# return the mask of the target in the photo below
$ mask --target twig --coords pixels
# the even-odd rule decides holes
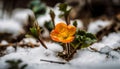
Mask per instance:
[[[41,39],[39,36],[39,39],[38,39],[44,48],[49,49],[47,47]]]
[[[94,48],[90,47],[89,47],[92,51],[97,52],[98,52],[98,50]]]
[[[40,59],[40,61],[43,61],[53,63],[64,64],[66,64],[66,62],[62,62],[49,60]]]

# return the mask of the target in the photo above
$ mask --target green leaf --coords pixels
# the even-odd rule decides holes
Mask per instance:
[[[77,33],[77,35],[84,36],[86,35],[86,32],[82,30],[78,30]]]
[[[52,22],[50,21],[47,22],[46,21],[44,25],[48,30],[50,33],[54,27]]]
[[[65,12],[66,12],[67,8],[67,4],[64,3],[59,5],[59,10]]]
[[[38,35],[37,30],[34,26],[33,28],[30,28],[31,34],[35,37],[39,36]]]
[[[92,39],[96,39],[95,35],[91,34],[92,33],[88,33],[87,32],[86,37],[88,37]]]
[[[64,4],[60,4],[59,7],[59,9],[62,13],[58,16],[61,17],[63,16],[67,18],[68,17],[70,12],[72,9],[73,8],[69,8],[68,10],[68,5],[63,3]]]
[[[34,13],[38,12],[41,8],[38,6],[33,7],[32,9]]]
[[[81,43],[75,43],[77,44],[74,43],[69,44],[75,49],[79,46],[80,46]]]
[[[39,0],[33,0],[35,1],[31,1],[30,5],[33,5],[31,6],[36,5],[40,4],[40,1]]]
[[[74,21],[73,24],[76,28],[77,26],[77,21]]]
[[[46,10],[46,7],[44,3],[40,2],[40,0],[34,0],[30,2],[28,7],[34,12],[36,18],[37,17],[40,15],[41,15],[45,14]]]
[[[32,35],[28,34],[26,34],[25,37],[27,38],[34,37]]]
[[[77,33],[76,33],[74,41],[72,42],[72,46],[73,46],[77,47],[76,46],[79,42],[80,44],[79,43],[80,48],[84,48],[88,47],[92,44],[98,40],[96,39],[95,35],[91,34],[92,33],[88,33],[86,32],[81,30],[77,30]]]
[[[53,25],[54,28],[55,26],[55,15],[54,11],[50,10],[50,13],[49,13],[51,17]]]
[[[8,60],[5,62],[8,63],[9,66],[8,69],[25,69],[25,67],[27,66],[27,64],[22,64],[22,60]],[[21,64],[22,64],[22,65]]]
[[[89,44],[83,43],[81,46],[81,48],[86,48],[90,46]]]

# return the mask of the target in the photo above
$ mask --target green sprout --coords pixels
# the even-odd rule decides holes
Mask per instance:
[[[5,62],[9,64],[9,65],[8,69],[25,69],[27,66],[27,64],[25,64],[21,65],[22,61],[23,60],[8,60]]]
[[[68,26],[70,24],[69,15],[72,9],[73,8],[71,8],[66,4],[64,3],[59,5],[59,9],[62,13],[58,16],[61,17],[63,17],[63,15]]]
[[[32,26],[29,30],[29,33],[25,36],[27,37],[31,36],[39,40],[43,47],[47,49],[47,47],[42,40],[41,33],[42,30],[41,29],[37,21],[34,21]]]
[[[29,5],[29,7],[34,13],[37,18],[39,15],[45,14],[46,10],[46,8],[45,3],[44,5],[41,1],[40,3],[40,0],[32,0]]]
[[[71,43],[71,47],[72,46],[75,48],[79,48],[79,49],[88,47],[89,46],[97,41],[96,37],[94,37],[96,36],[90,33],[84,32],[86,31],[78,30],[76,33],[74,41]]]

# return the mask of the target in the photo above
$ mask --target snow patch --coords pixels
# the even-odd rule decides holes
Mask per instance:
[[[88,28],[88,32],[95,34],[101,30],[102,29],[109,25],[111,22],[112,21],[105,20],[107,21],[99,20],[95,20],[97,21],[90,22],[90,24]]]

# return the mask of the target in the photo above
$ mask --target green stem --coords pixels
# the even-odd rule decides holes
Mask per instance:
[[[66,43],[66,52],[68,58],[70,55],[70,44],[68,43]]]
[[[52,19],[53,25],[54,29],[55,27],[55,23],[54,19]]]
[[[65,20],[68,26],[70,24],[70,20],[69,15],[65,15]]]
[[[72,52],[68,58],[71,58],[77,50],[79,47],[78,45]]]
[[[68,58],[70,54],[70,45],[71,44],[67,43],[68,49]]]
[[[68,46],[66,42],[66,53],[68,56],[69,51],[68,53]]]

